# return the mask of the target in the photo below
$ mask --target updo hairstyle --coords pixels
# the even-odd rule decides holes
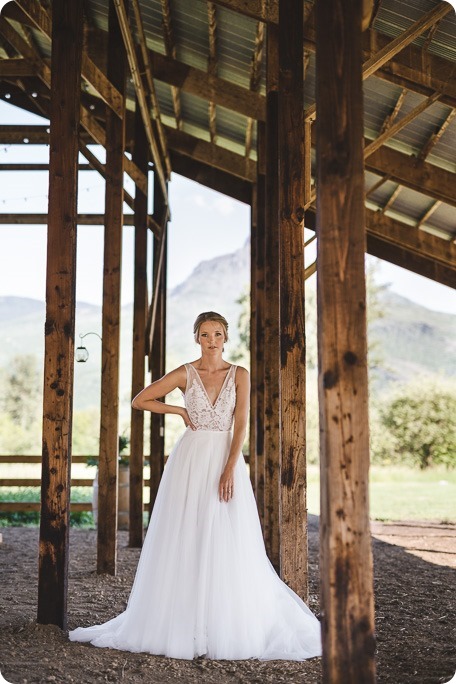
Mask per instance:
[[[212,311],[200,313],[195,321],[193,329],[195,342],[198,343],[199,333],[201,325],[206,322],[212,322],[219,323],[223,329],[224,335],[224,342],[228,342],[228,323],[226,319],[221,315]]]

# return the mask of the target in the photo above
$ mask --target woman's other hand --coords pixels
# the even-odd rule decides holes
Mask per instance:
[[[232,497],[234,493],[234,473],[232,469],[225,469],[222,474],[220,479],[219,486],[219,497],[220,501],[228,502]]]

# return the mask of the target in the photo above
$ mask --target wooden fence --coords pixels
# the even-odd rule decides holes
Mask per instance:
[[[21,512],[39,512],[41,507],[40,502],[18,501],[0,501],[0,513]],[[41,487],[41,478],[8,478],[0,477],[0,487]],[[0,455],[0,464],[32,464],[41,463],[41,455],[32,455],[28,456],[20,455]],[[70,502],[70,508],[71,512],[92,511],[92,502]],[[72,478],[71,483],[72,487],[82,487],[93,488],[93,477],[91,478]],[[73,455],[71,464],[82,463],[86,464],[88,458],[94,459],[98,459],[98,456],[86,455]],[[144,480],[144,486],[150,486],[150,480]],[[147,512],[149,504],[145,502],[144,509]],[[145,462],[149,461],[146,457]]]

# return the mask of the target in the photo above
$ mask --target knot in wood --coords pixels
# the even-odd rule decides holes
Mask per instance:
[[[324,373],[323,378],[323,385],[325,389],[331,389],[336,385],[338,378],[336,371],[332,370],[328,370]]]
[[[351,351],[347,351],[344,355],[344,361],[349,365],[355,365],[357,362],[357,357],[355,353]]]

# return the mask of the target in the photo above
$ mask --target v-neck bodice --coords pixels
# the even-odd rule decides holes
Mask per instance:
[[[215,403],[211,402],[206,389],[198,372],[191,364],[185,364],[187,375],[187,381],[186,390],[184,395],[186,407],[192,422],[198,429],[205,430],[226,431],[231,430],[236,399],[235,380],[236,365],[230,365]]]

